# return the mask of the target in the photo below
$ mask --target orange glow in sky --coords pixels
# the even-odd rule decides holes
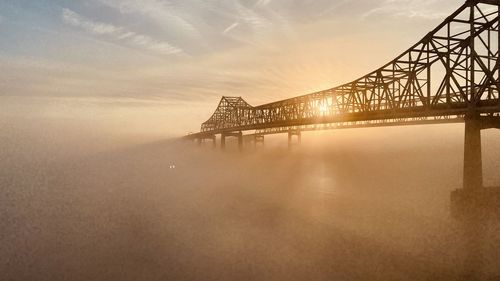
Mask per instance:
[[[182,135],[190,131],[197,131],[200,124],[210,116],[221,96],[241,96],[253,106],[332,87],[363,75],[392,59],[422,37],[462,3],[462,1],[414,0],[296,1],[270,0],[211,2],[188,0],[167,2],[150,0],[143,1],[91,0],[85,4],[72,1],[34,1],[27,3],[14,1],[0,2],[0,9],[0,115],[1,120],[47,120],[89,126],[122,134],[140,134],[162,136]]]

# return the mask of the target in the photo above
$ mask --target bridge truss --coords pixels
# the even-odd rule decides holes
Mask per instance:
[[[354,81],[326,90],[258,106],[251,106],[240,97],[223,97],[213,115],[202,124],[200,132],[187,136],[192,139],[227,132],[257,130],[269,132],[282,131],[292,127],[331,124],[325,127],[346,127],[345,123],[352,127],[377,126],[411,123],[416,120],[438,123],[451,119],[462,119],[471,112],[483,115],[493,115],[500,112],[500,64],[499,55],[500,35],[500,0],[469,0],[417,43],[393,60],[374,71]]]
[[[374,71],[354,81],[326,90],[258,106],[251,106],[240,97],[223,97],[213,115],[202,124],[200,132],[188,135],[186,139],[197,139],[200,144],[203,139],[212,139],[215,147],[216,134],[221,134],[221,148],[225,147],[225,137],[237,137],[240,150],[245,137],[263,142],[264,135],[288,132],[289,146],[293,135],[300,141],[301,131],[381,126],[465,122],[463,187],[452,192],[451,197],[452,214],[463,221],[469,254],[464,265],[464,280],[479,280],[480,256],[481,248],[479,236],[482,220],[493,213],[500,219],[500,188],[483,187],[481,145],[481,129],[500,128],[500,62],[499,57],[500,35],[500,0],[469,0],[417,43],[393,60]],[[243,131],[255,130],[252,134],[243,135]]]

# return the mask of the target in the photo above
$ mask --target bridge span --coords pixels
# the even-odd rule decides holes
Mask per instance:
[[[215,143],[217,134],[221,134],[221,147],[225,148],[225,137],[237,137],[240,148],[243,147],[243,138],[263,140],[264,135],[276,133],[289,133],[289,139],[305,130],[329,129],[459,122],[465,122],[464,177],[464,189],[482,187],[480,130],[491,128],[500,128],[500,62],[499,57],[500,35],[500,0],[468,0],[440,24],[407,50],[381,67],[351,82],[332,88],[317,92],[257,106],[252,106],[241,97],[222,97],[213,115],[201,125],[200,132],[189,134],[184,138],[202,141],[209,138]],[[247,136],[242,132],[250,132]]]
[[[481,129],[500,128],[500,62],[499,57],[500,35],[500,0],[468,0],[440,24],[407,50],[388,63],[360,78],[339,86],[309,94],[257,106],[252,106],[240,97],[222,97],[213,115],[201,125],[200,132],[190,134],[184,137],[201,142],[209,138],[216,144],[216,135],[221,135],[221,148],[225,147],[225,137],[237,137],[241,149],[245,138],[262,143],[266,134],[287,133],[290,144],[293,136],[300,136],[302,131],[324,129],[357,128],[366,127],[461,122],[465,123],[463,187],[452,193],[452,213],[467,222],[471,243],[470,253],[479,252],[477,242],[477,223],[484,214],[483,209],[500,213],[500,193],[498,188],[487,188],[483,187],[481,148]],[[471,253],[467,280],[476,280],[477,260]]]

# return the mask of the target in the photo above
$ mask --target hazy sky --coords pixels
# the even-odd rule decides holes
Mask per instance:
[[[374,69],[393,58],[416,42],[465,1],[461,0],[207,0],[70,0],[0,0],[0,121],[5,122],[26,122],[46,120],[71,126],[90,125],[110,131],[128,134],[180,135],[195,130],[211,115],[221,95],[241,96],[254,105],[328,88],[354,79]]]

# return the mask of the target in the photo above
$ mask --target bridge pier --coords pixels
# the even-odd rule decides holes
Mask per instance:
[[[255,135],[254,138],[254,147],[257,147],[259,143],[262,146],[264,146],[264,135]]]
[[[297,138],[297,144],[300,144],[301,142],[301,133],[300,129],[289,129],[288,134],[288,148],[291,149],[294,144],[293,143],[293,136],[296,136]]]
[[[463,249],[465,253],[463,280],[471,281],[478,280],[483,280],[482,272],[483,254],[483,238],[487,221],[491,218],[495,217],[500,218],[500,188],[487,188],[483,186],[481,144],[481,129],[500,128],[500,117],[488,116],[482,116],[478,113],[472,112],[465,115],[465,121],[464,154],[463,179],[463,187],[452,192],[451,195],[451,212],[453,217],[459,220],[462,225],[463,237]]]
[[[198,146],[202,146],[202,145],[205,141],[206,140],[211,140],[212,142],[212,147],[215,148],[216,146],[216,136],[214,135],[209,135],[211,136],[207,136],[199,137],[196,139]]]
[[[482,163],[481,138],[481,130],[495,128],[500,128],[500,116],[482,116],[475,112],[466,114],[465,120],[464,155],[463,178],[463,188],[453,191],[451,195],[451,206],[452,216],[461,220],[467,220],[470,216],[479,219],[492,213],[500,214],[494,207],[492,210],[491,206],[500,205],[500,201],[492,202],[500,197],[500,190],[497,188],[486,188],[483,186]]]
[[[464,190],[470,191],[479,189],[483,187],[482,168],[481,141],[481,116],[477,113],[470,113],[465,116],[465,127],[464,150],[463,186]]]
[[[243,149],[243,134],[240,130],[239,132],[225,132],[221,133],[221,149],[224,150],[225,150],[226,146],[226,137],[236,137],[238,140],[238,148],[241,152]]]

